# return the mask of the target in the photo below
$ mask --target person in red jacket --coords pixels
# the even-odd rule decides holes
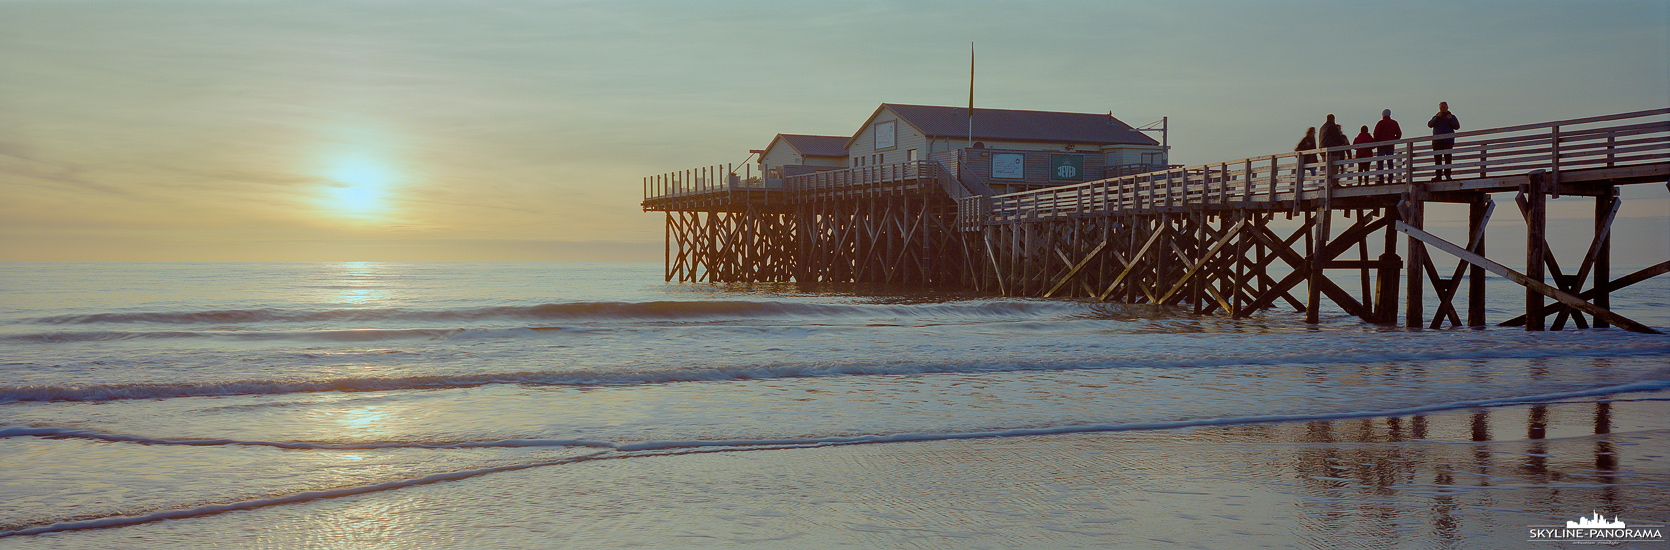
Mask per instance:
[[[1366,125],[1360,126],[1360,132],[1354,139],[1352,145],[1359,145],[1370,144],[1376,141]],[[1366,159],[1374,156],[1375,148],[1371,146],[1356,149],[1355,153],[1357,159]],[[1371,162],[1364,160],[1358,163],[1358,170],[1360,174],[1369,171]],[[1367,179],[1367,175],[1359,175],[1357,179],[1359,184],[1366,184]]]
[[[1398,122],[1391,118],[1391,113],[1390,109],[1385,109],[1381,120],[1377,122],[1373,133],[1374,141],[1379,142],[1394,141],[1403,138]],[[1376,169],[1380,170],[1395,169],[1395,159],[1387,158],[1379,161]],[[1395,152],[1393,145],[1381,145],[1377,151],[1377,156],[1388,157]],[[1384,183],[1386,179],[1384,174],[1377,177],[1377,182]]]

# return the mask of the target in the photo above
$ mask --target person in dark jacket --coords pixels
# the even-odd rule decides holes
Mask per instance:
[[[1430,119],[1428,125],[1433,131],[1434,136],[1451,134],[1459,129],[1459,122],[1456,116],[1450,112],[1446,102],[1440,102],[1439,112]],[[1439,167],[1435,171],[1435,180],[1451,179],[1451,170],[1447,167],[1452,161],[1452,155],[1447,153],[1440,154],[1436,151],[1447,151],[1453,148],[1454,139],[1434,139],[1432,146],[1435,152],[1435,165]]]
[[[1335,121],[1335,115],[1329,113],[1324,124],[1321,128],[1320,147],[1327,148],[1346,146],[1351,144],[1350,140]],[[1348,158],[1350,153],[1348,150],[1326,152],[1329,163]]]
[[[1376,141],[1366,125],[1360,126],[1360,132],[1354,139],[1352,145],[1359,145],[1370,144]],[[1366,159],[1375,156],[1375,147],[1363,147],[1356,149],[1356,158],[1361,159]],[[1358,170],[1360,174],[1369,171],[1371,162],[1364,160],[1358,163]],[[1359,184],[1366,184],[1367,180],[1367,175],[1359,175],[1357,179]]]
[[[1305,136],[1298,143],[1295,148],[1295,152],[1309,151],[1317,148],[1316,133],[1317,127],[1311,127],[1306,130]],[[1317,160],[1316,155],[1312,154],[1302,154],[1299,159],[1302,165],[1314,165]],[[1314,175],[1315,171],[1314,166],[1308,171]]]
[[[1399,124],[1391,116],[1390,109],[1385,109],[1381,120],[1377,122],[1373,133],[1374,141],[1379,142],[1393,141],[1403,139]],[[1377,156],[1388,157],[1395,152],[1393,145],[1381,145],[1376,152]],[[1395,163],[1393,159],[1388,158],[1378,161],[1377,170],[1395,169]],[[1383,174],[1377,177],[1377,183],[1384,183],[1387,177]]]

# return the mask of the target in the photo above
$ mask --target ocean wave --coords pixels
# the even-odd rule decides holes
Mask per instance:
[[[501,329],[355,329],[296,331],[242,331],[220,330],[188,331],[62,331],[16,334],[0,336],[0,342],[27,344],[61,344],[178,339],[211,339],[245,341],[278,341],[283,340],[329,342],[361,342],[410,339],[438,339],[460,337],[493,338],[528,336],[560,331],[562,327],[528,327]]]
[[[561,370],[318,379],[238,380],[191,382],[151,382],[69,385],[0,385],[0,402],[99,401],[329,392],[354,392],[457,389],[496,384],[591,387],[847,376],[889,376],[1147,368],[1215,368],[1294,364],[1374,364],[1491,359],[1531,359],[1547,357],[1626,357],[1670,354],[1670,341],[1656,338],[1627,343],[1611,340],[1601,343],[1576,343],[1535,347],[1498,345],[1438,347],[1299,349],[1283,353],[1255,350],[1216,352],[1158,352],[1148,349],[1133,349],[1097,356],[996,358],[948,360],[855,360],[747,363],[698,367],[685,364]],[[1659,373],[1670,378],[1670,368]]]
[[[626,441],[527,438],[511,439],[436,441],[377,441],[342,443],[323,441],[260,441],[252,440],[164,438],[102,432],[88,429],[46,426],[0,426],[0,438],[33,437],[56,439],[81,439],[153,445],[196,446],[253,446],[313,450],[427,449],[580,447],[632,452],[721,447],[728,448],[747,448],[765,446],[814,446],[990,438],[1121,431],[1165,430],[1185,428],[1249,424],[1339,420],[1372,417],[1404,416],[1453,410],[1543,403],[1629,393],[1670,391],[1670,379],[1622,384],[1597,386],[1569,391],[1446,402],[1400,408],[1299,414],[1201,418],[1151,422],[1082,424],[965,432],[900,433],[818,437],[711,440]]]
[[[33,323],[55,325],[134,324],[198,324],[227,325],[265,323],[402,321],[406,322],[517,319],[584,321],[594,320],[699,321],[718,319],[842,318],[850,317],[953,318],[1030,318],[1065,315],[1095,315],[1096,308],[1074,302],[1045,302],[1005,301],[917,304],[816,304],[770,301],[654,301],[650,302],[589,302],[431,310],[417,310],[394,308],[356,308],[320,310],[260,309],[142,312],[113,312],[42,317],[28,320]]]

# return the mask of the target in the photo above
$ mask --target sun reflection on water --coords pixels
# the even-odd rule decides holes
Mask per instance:
[[[332,291],[335,302],[346,304],[361,305],[385,301],[389,296],[384,281],[389,275],[389,265],[370,262],[347,262],[331,265],[325,275],[327,282],[325,286]]]
[[[356,433],[368,431],[378,427],[388,419],[389,413],[385,407],[364,407],[340,412],[338,416],[338,423],[341,427]]]

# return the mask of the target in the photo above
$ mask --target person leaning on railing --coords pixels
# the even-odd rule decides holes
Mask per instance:
[[[1321,148],[1332,148],[1350,145],[1351,141],[1344,133],[1335,120],[1335,115],[1328,114],[1325,122],[1321,128],[1320,143]],[[1327,151],[1326,157],[1330,165],[1330,173],[1332,173],[1332,164],[1336,161],[1345,159],[1349,157],[1349,151],[1345,150]]]
[[[1391,118],[1391,109],[1385,109],[1381,120],[1377,122],[1373,133],[1374,141],[1379,142],[1395,141],[1403,138],[1398,122]],[[1377,170],[1395,169],[1396,162],[1390,157],[1395,151],[1394,145],[1381,145],[1376,152],[1377,156],[1384,157],[1377,164]],[[1377,178],[1377,183],[1386,183],[1386,174],[1379,174]]]
[[[1439,154],[1435,151],[1448,151],[1454,147],[1454,139],[1434,139],[1432,146],[1434,151],[1435,173],[1434,180],[1446,180],[1451,178],[1451,171],[1448,166],[1452,161],[1452,154]],[[1428,126],[1433,129],[1433,136],[1450,134],[1459,129],[1459,122],[1456,116],[1450,112],[1446,102],[1440,102],[1439,111],[1429,121]]]
[[[1355,153],[1357,158],[1361,160],[1358,164],[1358,173],[1357,182],[1360,184],[1367,184],[1367,176],[1362,174],[1368,172],[1371,164],[1367,159],[1374,156],[1375,148],[1371,146],[1356,149]],[[1369,144],[1375,141],[1374,137],[1369,131],[1368,126],[1364,125],[1360,127],[1360,132],[1355,138],[1352,143],[1354,145],[1360,145]]]
[[[1295,151],[1299,152],[1313,150],[1317,148],[1316,133],[1316,127],[1309,127],[1306,131],[1305,136],[1296,144]],[[1315,154],[1302,154],[1299,158],[1300,163],[1310,167],[1308,171],[1312,176],[1316,172],[1313,166],[1317,159]],[[1296,168],[1295,175],[1299,175],[1299,171]]]

